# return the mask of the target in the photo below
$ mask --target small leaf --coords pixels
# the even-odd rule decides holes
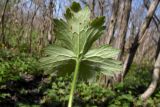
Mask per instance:
[[[95,27],[99,27],[103,26],[103,25],[105,21],[105,17],[103,16],[99,17],[97,17],[91,22],[91,26]]]
[[[81,7],[79,3],[75,2],[73,2],[70,8],[75,12],[77,12],[81,10]]]

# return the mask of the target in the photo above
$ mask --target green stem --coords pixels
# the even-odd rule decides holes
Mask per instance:
[[[69,98],[68,107],[72,107],[73,97],[74,91],[76,84],[76,83],[78,76],[79,68],[80,64],[80,60],[78,59],[77,58],[76,63],[74,74],[73,80],[71,85],[71,89]]]

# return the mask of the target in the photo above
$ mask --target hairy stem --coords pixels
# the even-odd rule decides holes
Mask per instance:
[[[77,58],[76,63],[74,74],[73,80],[71,85],[71,89],[69,98],[68,107],[72,107],[73,97],[74,91],[76,84],[76,83],[78,76],[79,68],[80,64],[80,60],[78,59]]]

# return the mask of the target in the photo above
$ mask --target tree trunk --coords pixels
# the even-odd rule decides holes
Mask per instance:
[[[118,56],[118,58],[120,61],[124,52],[125,41],[128,25],[128,23],[130,15],[131,8],[132,0],[126,0],[124,1],[123,14],[122,19],[120,25],[120,29],[118,37],[118,43],[117,48],[121,50]]]
[[[33,25],[34,19],[38,10],[40,6],[39,6],[36,8],[35,6],[35,10],[31,19],[30,28],[29,41],[29,53],[33,52],[32,51],[32,37],[33,29]]]
[[[142,39],[146,36],[144,34],[147,28],[148,28],[153,16],[156,9],[158,5],[160,0],[154,0],[150,6],[150,8],[148,10],[146,18],[145,17],[145,22],[142,24],[140,34],[139,43],[140,43],[144,40]]]
[[[123,70],[122,74],[123,72],[122,77],[123,75],[122,79],[124,79],[124,78],[128,72],[132,63],[137,49],[139,45],[138,40],[139,36],[138,38],[139,33],[140,32],[138,32],[135,38],[133,43],[132,44],[131,49],[130,47],[129,54],[127,56],[123,66],[123,68],[122,72]]]
[[[160,72],[160,36],[158,40],[157,47],[155,57],[156,62],[155,65],[153,72],[152,79],[152,81],[148,88],[141,96],[142,100],[145,100],[151,96],[155,90],[157,86],[159,78]],[[157,16],[155,15],[154,14],[153,19],[155,24],[157,28],[157,31],[160,32],[159,28],[158,23],[160,23],[160,22]],[[149,4],[147,0],[143,0],[146,1],[144,3],[146,8],[148,9],[149,5],[148,7]]]
[[[49,7],[49,25],[48,36],[48,40],[49,44],[52,44],[53,38],[52,33],[53,35],[53,30],[52,32],[53,26],[52,22],[53,14],[53,9],[54,7],[53,0],[50,0]]]
[[[104,14],[104,10],[105,0],[98,0],[98,2],[100,10],[100,16],[103,16]]]
[[[5,41],[6,43],[5,38],[5,33],[4,35],[5,31],[4,33],[5,27],[5,21],[4,21],[6,9],[7,9],[7,6],[9,2],[9,0],[6,0],[4,8],[2,13],[1,22],[1,42],[4,44],[6,44]]]
[[[95,16],[94,10],[95,8],[95,0],[88,0],[88,4],[91,11],[91,18],[92,20]]]
[[[116,59],[121,60],[122,60],[122,56],[124,52],[125,41],[127,32],[128,24],[129,19],[130,15],[132,0],[125,0],[122,2],[123,4],[122,10],[123,12],[121,17],[123,18],[119,18],[119,27],[120,25],[119,30],[119,34],[118,34],[116,47],[119,49],[120,49],[120,51]],[[122,80],[121,75],[121,73],[117,74],[116,73],[114,80],[116,82],[120,82]]]
[[[113,2],[112,11],[113,15],[112,13],[111,19],[109,25],[108,31],[108,35],[106,35],[107,37],[106,43],[109,44],[110,44],[114,35],[116,23],[117,21],[117,15],[119,7],[119,0],[114,0]]]
[[[132,63],[136,52],[139,46],[139,45],[143,39],[144,38],[144,34],[147,28],[148,28],[154,13],[159,3],[159,0],[154,0],[156,1],[153,1],[149,8],[148,13],[147,11],[147,15],[144,22],[143,23],[140,29],[140,31],[137,35],[132,46],[131,46],[129,54],[128,54],[126,59],[125,62],[124,66],[123,67],[123,78],[125,77],[128,72],[130,67]]]
[[[141,96],[142,100],[145,100],[152,95],[152,94],[155,90],[157,86],[159,78],[160,72],[160,51],[157,59],[158,60],[156,60],[153,72],[152,81],[148,88]]]
[[[155,58],[157,58],[160,51],[160,38],[159,36],[157,47],[156,51],[156,55]],[[160,32],[159,31],[159,33],[160,33]]]

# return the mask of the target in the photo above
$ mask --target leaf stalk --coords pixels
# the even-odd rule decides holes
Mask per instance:
[[[71,85],[71,89],[69,97],[68,107],[72,107],[73,98],[74,92],[74,90],[76,86],[76,82],[78,78],[79,69],[80,63],[81,62],[80,58],[77,58],[76,62],[76,66],[75,67],[73,80]]]

